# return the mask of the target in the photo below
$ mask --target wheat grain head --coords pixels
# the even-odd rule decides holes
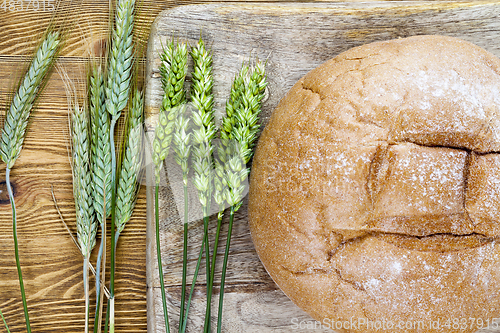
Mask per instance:
[[[212,141],[215,136],[217,131],[215,123],[214,110],[214,97],[212,91],[214,81],[212,71],[212,56],[210,52],[206,50],[204,42],[200,39],[196,46],[192,48],[190,53],[193,60],[194,71],[192,74],[191,97],[191,102],[194,108],[191,118],[194,126],[192,142],[192,157],[194,174],[193,179],[193,183],[197,189],[200,202],[203,207],[207,207],[213,190],[212,182],[213,178],[213,163],[212,159],[213,149]]]
[[[93,202],[94,208],[101,222],[103,217],[105,218],[110,216],[111,210],[112,183],[111,168],[111,149],[109,140],[110,130],[110,123],[109,114],[106,110],[105,103],[104,76],[100,66],[95,66],[92,71],[90,78],[90,84],[89,88],[90,96],[91,136],[91,158],[93,197]]]
[[[160,55],[162,62],[160,69],[162,86],[164,93],[159,115],[159,122],[155,130],[155,137],[153,141],[153,161],[155,165],[155,179],[158,184],[160,181],[160,172],[163,166],[163,162],[167,157],[173,137],[177,117],[183,107],[185,99],[184,83],[187,72],[187,48],[185,44],[181,44],[174,48],[173,42],[169,42]]]
[[[118,179],[115,222],[116,228],[118,233],[122,232],[126,224],[131,217],[136,201],[139,185],[138,181],[143,159],[143,109],[144,103],[143,96],[140,90],[135,90],[129,110],[128,127],[125,147],[120,174]]]
[[[241,206],[244,190],[244,182],[247,178],[250,171],[246,166],[253,154],[253,150],[260,126],[258,122],[258,117],[261,111],[261,104],[267,84],[265,74],[265,67],[261,62],[257,61],[255,66],[251,72],[247,65],[243,65],[241,70],[234,80],[230,97],[226,105],[226,116],[223,120],[221,131],[221,144],[219,148],[219,153],[220,159],[219,164],[223,166],[216,166],[216,172],[223,189],[228,188],[223,194],[218,193],[216,197],[222,197],[227,201],[230,206],[234,206],[236,210]]]
[[[131,78],[131,73],[133,62],[133,42],[134,10],[135,0],[118,0],[115,18],[115,25],[112,34],[112,44],[108,58],[106,90],[106,108],[112,118],[117,119],[127,104],[129,95]]]
[[[86,111],[75,104],[72,119],[72,148],[73,190],[76,212],[77,237],[83,256],[88,257],[96,242],[97,225],[94,214],[91,184],[90,157],[89,130],[89,117]]]
[[[23,143],[30,113],[37,97],[41,86],[55,60],[60,42],[60,34],[56,31],[52,31],[47,34],[37,50],[28,70],[14,96],[6,117],[0,140],[0,158],[7,164],[7,168],[11,169],[19,156]]]
[[[190,121],[189,117],[186,113],[187,107],[181,107],[179,113],[175,122],[175,130],[173,139],[175,155],[175,160],[182,170],[183,175],[183,179],[184,185],[187,185],[188,179],[187,179],[189,171],[189,164],[188,164],[191,151],[191,147],[190,142],[192,133],[188,133],[188,129]]]

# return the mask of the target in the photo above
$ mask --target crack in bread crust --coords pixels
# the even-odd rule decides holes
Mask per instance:
[[[498,237],[494,238],[475,233],[464,235],[458,235],[447,233],[441,233],[423,236],[414,236],[386,233],[377,234],[381,239],[398,247],[403,249],[416,250],[423,252],[442,252],[440,253],[462,251],[474,248],[485,246],[499,239]]]
[[[329,261],[341,246],[357,241],[366,237],[377,237],[387,242],[402,248],[422,251],[425,252],[455,252],[488,245],[490,242],[498,241],[500,237],[490,237],[486,235],[478,233],[461,234],[445,233],[438,233],[423,235],[410,235],[402,233],[395,233],[373,230],[371,230],[358,236],[350,238],[344,238],[335,249],[329,251]],[[342,235],[342,230],[335,230],[331,232]],[[446,245],[450,247],[445,248]],[[444,243],[449,242],[449,244]]]
[[[331,269],[316,268],[312,267],[308,267],[303,270],[294,270],[287,267],[281,264],[281,269],[292,275],[303,275],[326,274],[334,274],[343,282],[351,286],[358,291],[366,293],[366,289],[357,281],[349,279],[344,278],[342,275],[341,270],[332,266]]]

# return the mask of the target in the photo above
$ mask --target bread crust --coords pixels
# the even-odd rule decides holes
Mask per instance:
[[[480,328],[479,323],[500,315],[500,225],[500,60],[483,49],[460,39],[440,36],[418,36],[369,44],[348,50],[310,72],[297,82],[276,108],[261,136],[252,166],[249,202],[250,229],[257,253],[272,278],[291,300],[317,320],[324,322],[350,321],[338,332],[381,332],[378,327],[353,327],[352,321],[403,323],[408,327],[385,328],[384,332],[455,332],[454,327],[445,325],[447,320],[469,320],[461,332],[473,332]],[[427,326],[409,328],[407,322],[419,323]]]

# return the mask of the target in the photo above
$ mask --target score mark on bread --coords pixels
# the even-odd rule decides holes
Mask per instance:
[[[252,169],[249,210],[252,238],[260,258],[273,279],[293,301],[317,319],[348,320],[353,317],[371,320],[430,320],[473,317],[487,320],[500,314],[500,202],[500,60],[479,47],[455,38],[436,36],[418,36],[405,39],[374,43],[351,49],[311,71],[297,83],[278,105],[260,139]],[[452,329],[440,328],[421,332],[450,332]],[[367,329],[345,331],[372,332]]]

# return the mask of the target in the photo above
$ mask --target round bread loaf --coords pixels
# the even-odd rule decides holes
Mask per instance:
[[[409,38],[373,43],[348,50],[310,72],[297,82],[276,108],[260,139],[252,168],[249,205],[250,230],[258,255],[272,278],[291,300],[317,320],[339,332],[473,332],[500,315],[500,183],[500,60],[483,49],[459,39],[439,36],[419,36]]]

